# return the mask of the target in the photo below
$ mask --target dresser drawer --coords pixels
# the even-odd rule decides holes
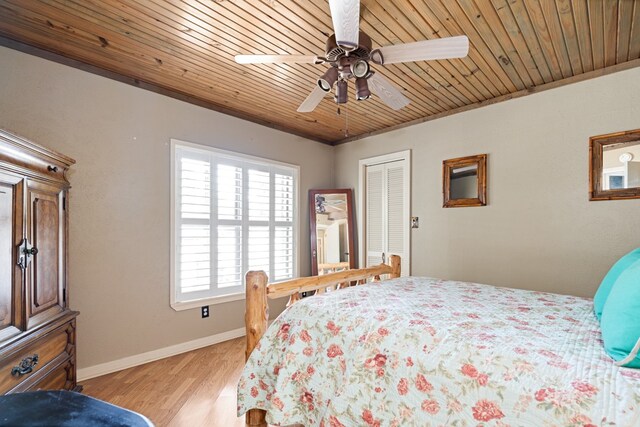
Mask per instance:
[[[74,341],[74,328],[69,324],[65,324],[28,344],[24,347],[0,359],[0,394],[10,392],[17,388],[21,390],[32,387],[32,384],[40,381],[42,376],[39,372],[51,371],[50,363],[58,364],[75,356]],[[37,356],[37,363],[32,362]]]
[[[69,390],[75,388],[75,372],[72,359],[69,359],[60,365],[54,368],[49,372],[43,372],[44,376],[39,381],[28,388],[28,391],[45,390],[61,390],[65,389]]]

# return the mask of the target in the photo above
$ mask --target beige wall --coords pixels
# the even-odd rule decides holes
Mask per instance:
[[[640,245],[640,200],[588,202],[588,136],[640,128],[640,67],[501,103],[342,145],[336,148],[336,186],[358,188],[358,159],[408,149],[412,149],[412,215],[420,216],[420,228],[412,231],[412,274],[423,275],[586,296],[593,296],[601,279],[613,262],[626,252]],[[445,159],[488,152],[488,207],[442,209],[441,162]]]
[[[169,307],[170,165],[170,139],[175,138],[296,164],[301,167],[300,246],[300,265],[302,274],[309,274],[308,210],[305,196],[309,188],[332,188],[333,148],[234,118],[5,48],[0,47],[0,126],[77,159],[69,177],[73,186],[70,198],[70,283],[71,307],[82,312],[78,322],[78,366],[82,368],[243,327],[244,302],[236,302],[211,306],[211,318],[201,319],[199,310],[175,311]],[[283,301],[272,308],[272,315],[277,314],[283,306]]]

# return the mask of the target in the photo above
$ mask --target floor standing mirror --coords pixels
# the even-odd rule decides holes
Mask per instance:
[[[356,267],[354,239],[353,193],[351,189],[330,189],[328,190],[309,190],[309,199],[311,255],[312,274],[315,275],[344,270]]]

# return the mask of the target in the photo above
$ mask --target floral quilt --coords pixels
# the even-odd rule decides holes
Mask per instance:
[[[617,367],[604,351],[599,326],[593,312],[592,299],[425,278],[409,277],[344,289],[304,299],[288,308],[273,322],[248,361],[238,384],[238,416],[253,408],[267,409],[267,422],[280,425],[299,424],[324,427],[367,426],[640,426],[640,370]]]

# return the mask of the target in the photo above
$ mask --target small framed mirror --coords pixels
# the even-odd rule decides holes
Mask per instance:
[[[443,207],[447,208],[454,207],[486,206],[486,176],[487,154],[476,155],[446,160],[443,161]]]
[[[353,205],[353,193],[351,189],[332,189],[328,190],[309,190],[309,200],[311,247],[311,266],[313,275],[323,274],[355,268],[356,264],[354,234]]]
[[[608,200],[640,198],[640,129],[590,137],[590,200]]]

